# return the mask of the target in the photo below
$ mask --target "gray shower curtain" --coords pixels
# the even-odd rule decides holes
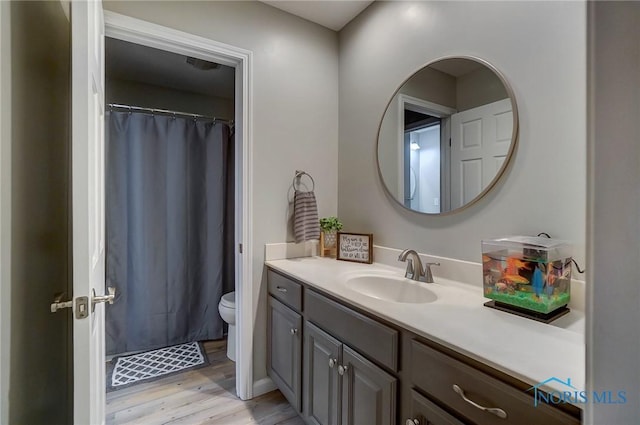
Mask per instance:
[[[218,313],[218,305],[222,294],[234,289],[234,189],[233,150],[229,127],[225,124],[168,116],[112,111],[109,118],[106,159],[106,283],[117,288],[116,301],[106,309],[106,353],[111,354],[152,349],[192,341],[222,338],[223,322]]]

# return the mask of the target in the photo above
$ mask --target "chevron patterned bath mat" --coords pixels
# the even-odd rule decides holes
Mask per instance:
[[[139,383],[154,380],[171,374],[201,367],[210,364],[201,344],[197,342],[192,342],[127,356],[117,357],[111,360],[107,373],[107,391],[113,391]]]

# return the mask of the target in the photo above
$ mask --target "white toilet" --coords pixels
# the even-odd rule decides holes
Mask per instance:
[[[235,355],[236,351],[236,333],[235,329],[236,319],[236,312],[235,291],[223,295],[219,304],[219,312],[221,317],[228,325],[227,355],[230,360],[235,361],[236,357]]]

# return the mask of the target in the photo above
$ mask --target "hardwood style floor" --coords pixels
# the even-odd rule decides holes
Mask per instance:
[[[106,393],[106,425],[135,424],[153,425],[158,424],[190,424],[241,425],[255,424],[266,425],[301,425],[305,424],[278,390],[247,401],[242,401],[235,394],[235,364],[226,358],[226,341],[208,341],[204,345],[210,362],[209,366],[174,375],[148,383],[143,383],[126,388]]]

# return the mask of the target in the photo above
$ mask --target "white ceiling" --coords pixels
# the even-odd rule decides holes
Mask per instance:
[[[106,38],[106,74],[108,78],[132,81],[184,91],[229,99],[233,99],[234,93],[235,69],[222,65],[217,69],[202,71],[186,63],[186,56],[123,41],[111,38]]]
[[[263,0],[262,2],[279,9],[321,25],[335,31],[339,31],[349,22],[359,14],[374,1],[370,0],[311,0],[295,1],[285,0],[267,1]]]

